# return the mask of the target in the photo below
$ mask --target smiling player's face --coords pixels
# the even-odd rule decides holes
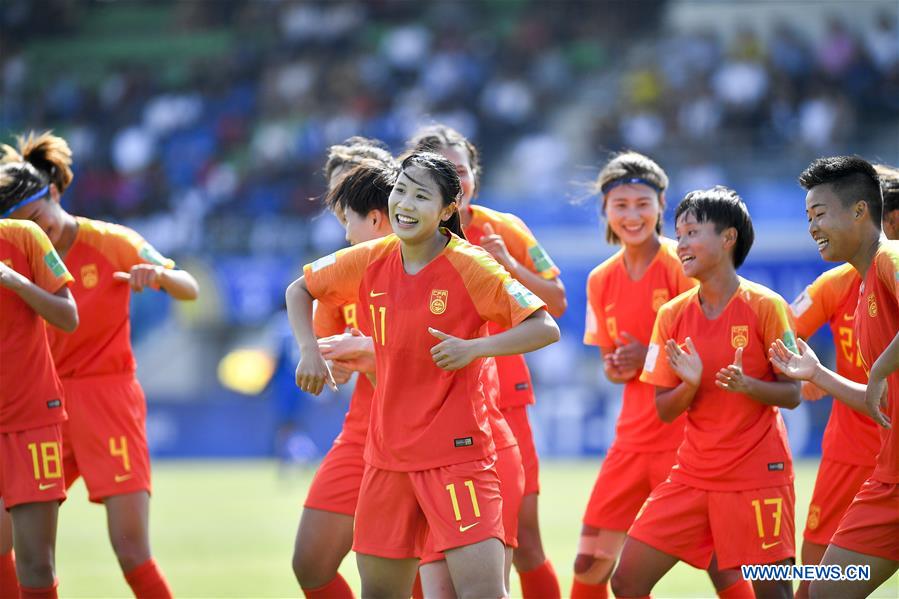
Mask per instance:
[[[808,220],[808,230],[816,244],[820,255],[826,262],[847,262],[855,253],[857,242],[855,231],[857,218],[855,212],[856,208],[852,206],[845,207],[830,185],[823,184],[815,187],[808,191],[806,198],[806,212]]]
[[[388,205],[390,221],[393,232],[404,242],[413,243],[425,240],[434,234],[441,222],[452,214],[452,206],[444,206],[440,190],[435,181],[428,171],[418,166],[409,166],[400,174],[388,199]]]
[[[702,281],[707,274],[712,272],[720,266],[723,260],[729,261],[733,260],[726,248],[734,246],[731,237],[736,234],[732,227],[717,233],[715,223],[709,221],[699,222],[692,212],[686,212],[677,219],[675,230],[677,241],[677,254],[682,264],[686,275]]]
[[[640,245],[655,234],[655,228],[661,215],[661,211],[658,194],[655,190],[646,185],[640,184],[628,184],[614,187],[605,197],[605,216],[610,228],[621,241],[622,245],[633,246]]]

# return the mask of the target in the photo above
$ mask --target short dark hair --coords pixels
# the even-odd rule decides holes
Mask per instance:
[[[675,215],[675,221],[687,213],[693,214],[699,223],[710,222],[714,224],[716,232],[720,233],[727,228],[733,227],[737,232],[737,238],[733,253],[733,261],[735,268],[739,268],[745,260],[754,242],[754,230],[751,217],[745,204],[735,190],[721,185],[709,189],[692,191],[688,193],[677,207]]]
[[[447,206],[460,200],[462,195],[461,182],[453,163],[440,154],[430,151],[423,151],[415,150],[401,157],[399,172],[397,176],[411,166],[416,166],[428,171],[433,178],[439,189],[443,205]],[[457,204],[457,209],[450,218],[443,222],[443,226],[461,238],[465,239]]]
[[[333,145],[328,148],[328,154],[324,168],[325,178],[329,181],[336,170],[355,166],[365,159],[378,161],[388,166],[395,166],[396,162],[384,143],[379,140],[360,136],[353,136],[341,143]]]
[[[874,223],[880,228],[883,208],[883,202],[878,174],[872,164],[860,157],[855,155],[817,158],[799,175],[799,184],[808,191],[820,185],[830,185],[845,208],[860,200],[866,203]]]
[[[883,213],[884,215],[895,210],[899,210],[899,168],[883,164],[878,164],[874,166],[880,180],[883,203]]]
[[[331,211],[344,210],[350,209],[362,216],[366,216],[371,210],[377,210],[388,213],[388,198],[398,173],[397,168],[372,159],[363,159],[343,176],[335,187],[329,191],[325,198],[325,204]]]

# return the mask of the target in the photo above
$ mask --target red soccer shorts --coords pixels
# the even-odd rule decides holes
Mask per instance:
[[[421,471],[403,472],[383,470],[367,465],[363,477],[355,519],[353,550],[359,553],[394,559],[419,557],[424,554],[429,533],[435,551],[443,551],[480,542],[490,538],[505,539],[502,518],[502,502],[499,477],[494,466],[495,457]]]
[[[99,503],[108,497],[142,491],[151,492],[149,452],[146,435],[146,404],[143,392],[136,378],[131,374],[123,374],[63,380],[69,420],[63,424],[65,477],[67,487],[72,485],[80,475],[84,477],[90,501]]]
[[[502,414],[517,439],[525,476],[524,489],[524,496],[539,493],[539,460],[535,445],[526,405],[502,408]]]
[[[824,546],[828,545],[844,514],[863,485],[873,472],[873,466],[850,465],[823,458],[820,464],[810,505],[803,538],[809,542]]]
[[[356,509],[365,466],[363,458],[364,444],[345,442],[337,439],[322,461],[313,479],[304,504],[306,508],[354,516]]]
[[[776,563],[795,556],[794,495],[792,485],[743,491],[706,491],[667,480],[659,485],[651,494],[628,534],[632,537],[700,569],[708,569],[713,554],[717,555],[719,569],[729,569],[744,565]]]
[[[47,426],[15,432],[0,433],[0,495],[3,499],[7,510],[17,505],[53,501],[63,501],[66,497],[62,456],[62,434],[60,425],[54,424]]]
[[[667,478],[676,459],[676,450],[653,453],[634,453],[622,451],[613,448],[609,452],[601,467],[583,518],[583,523],[594,528],[617,531],[628,531],[640,509],[652,491]]]
[[[862,487],[840,522],[838,529],[831,540],[831,544],[851,551],[899,562],[899,484],[891,484],[869,479]]]
[[[523,496],[524,482],[524,473],[521,462],[521,456],[517,446],[510,446],[497,451],[496,469],[500,480],[502,496],[502,518],[505,535],[504,543],[508,547],[514,548],[518,546],[517,533],[520,508]],[[442,552],[434,552],[431,537],[426,542],[424,554],[421,558],[421,564],[429,563],[446,559]]]

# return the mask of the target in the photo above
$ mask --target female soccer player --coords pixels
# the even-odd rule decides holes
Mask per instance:
[[[675,243],[661,235],[668,177],[662,168],[650,158],[635,152],[623,152],[613,157],[600,172],[595,186],[603,201],[607,242],[622,245],[622,249],[591,272],[587,284],[588,303],[584,343],[599,346],[606,376],[611,382],[624,384],[623,406],[616,428],[616,435],[599,473],[584,516],[571,594],[575,599],[608,597],[608,583],[630,526],[650,492],[667,478],[683,436],[684,415],[669,423],[663,422],[656,413],[654,388],[639,379],[656,314],[661,305],[697,284],[687,277],[677,257]],[[719,572],[713,567],[709,574],[723,597],[745,591],[748,584],[732,572]]]
[[[834,400],[822,443],[822,458],[809,507],[801,552],[803,564],[818,564],[843,515],[862,485],[873,472],[880,441],[877,425],[869,418],[862,402],[853,406]],[[831,329],[836,349],[836,368],[838,374],[864,385],[867,379],[857,347],[853,327],[861,280],[854,268],[848,264],[843,264],[822,274],[790,305],[798,337],[807,339],[826,323]],[[803,384],[803,396],[812,401],[824,395],[812,384]],[[796,594],[797,599],[808,597],[809,581],[801,581]]]
[[[311,313],[313,297],[331,303],[358,301],[362,313],[369,317],[377,364],[377,381],[365,454],[366,465],[355,518],[354,544],[365,596],[395,596],[409,594],[426,534],[432,535],[435,550],[445,551],[454,587],[461,596],[504,597],[500,483],[494,468],[495,450],[485,412],[483,389],[480,384],[481,357],[528,352],[558,340],[558,329],[538,298],[514,280],[488,255],[450,232],[461,233],[456,205],[462,190],[454,165],[441,156],[420,151],[405,158],[389,199],[389,216],[395,235],[342,250],[306,266],[303,275],[287,289],[288,312],[303,356],[297,370],[297,382],[302,390],[316,394],[332,379],[313,335]],[[499,335],[479,336],[487,321],[497,321],[512,329]]]
[[[306,497],[296,537],[292,563],[296,578],[307,598],[337,599],[353,597],[352,590],[337,570],[352,546],[353,520],[364,469],[363,453],[368,427],[373,386],[366,376],[360,375],[356,382],[341,432],[319,466]],[[345,227],[347,242],[356,244],[385,236],[392,231],[387,213],[387,200],[396,172],[395,160],[373,140],[352,138],[343,144],[330,147],[324,174],[330,187],[325,203]],[[347,303],[331,305],[319,303],[314,314],[314,333],[326,343],[336,343],[348,328],[359,331],[361,320],[355,299]],[[350,371],[337,366],[331,366],[338,384],[348,380]],[[360,164],[365,166],[349,181],[340,186],[348,173]]]
[[[435,125],[419,130],[408,144],[411,148],[434,150],[454,163],[462,185],[462,194],[459,205],[462,228],[468,241],[485,249],[516,279],[546,303],[548,312],[555,317],[562,316],[567,306],[565,290],[559,277],[560,271],[524,223],[512,214],[499,212],[471,203],[478,190],[481,168],[477,149],[469,140],[450,127]],[[530,374],[523,356],[503,356],[497,359],[501,387],[499,406],[518,441],[525,473],[524,496],[519,514],[517,537],[518,545],[513,554],[514,565],[518,572],[524,599],[545,599],[560,597],[561,593],[556,574],[543,549],[538,520],[539,464],[526,406],[535,402]],[[502,328],[492,323],[491,333],[501,332]]]
[[[869,580],[815,581],[810,585],[810,597],[866,597],[899,569],[899,437],[895,424],[899,422],[899,257],[899,243],[885,240],[881,234],[882,198],[877,173],[869,163],[855,155],[816,159],[800,176],[798,181],[808,192],[805,199],[810,232],[824,261],[849,262],[861,278],[853,328],[862,365],[868,375],[868,385],[857,384],[823,367],[809,348],[800,342],[800,352],[778,343],[771,348],[771,361],[785,373],[799,380],[807,380],[834,396],[855,405],[863,403],[868,414],[880,427],[881,445],[872,475],[863,485],[840,521],[821,561],[825,566],[869,565]]]
[[[660,307],[640,380],[656,386],[656,405],[660,418],[669,423],[686,411],[684,438],[669,478],[654,489],[628,534],[611,586],[617,597],[646,597],[660,578],[680,560],[699,568],[708,568],[714,556],[721,571],[747,564],[791,563],[794,556],[793,475],[791,455],[779,407],[795,408],[799,403],[799,385],[785,376],[776,374],[767,358],[767,349],[777,338],[794,345],[787,304],[774,292],[739,277],[736,272],[750,250],[754,235],[750,217],[738,194],[726,187],[690,192],[676,209],[677,252],[686,273],[701,284]],[[754,582],[755,595],[766,597],[793,597],[789,581]]]
[[[5,164],[0,167],[0,353],[3,363],[0,374],[0,508],[4,515],[0,545],[0,597],[56,598],[55,552],[58,506],[66,497],[62,466],[62,423],[66,417],[63,401],[63,390],[52,361],[43,320],[70,333],[79,325],[76,304],[67,286],[73,280],[45,234],[34,223],[9,220],[6,216],[41,193],[47,182],[28,164]],[[13,546],[18,557],[17,563],[13,556]]]
[[[75,278],[72,288],[82,325],[71,335],[49,330],[49,341],[54,361],[65,391],[69,420],[64,426],[63,463],[67,487],[84,475],[90,501],[106,505],[109,539],[129,586],[138,598],[172,596],[166,581],[150,552],[149,537],[150,466],[145,427],[146,402],[135,374],[136,366],[130,342],[129,292],[160,288],[177,300],[192,300],[198,296],[197,283],[189,273],[175,269],[172,261],[164,257],[134,231],[125,227],[69,214],[60,204],[61,196],[72,181],[71,152],[65,140],[48,133],[18,137],[18,152],[7,146],[5,160],[32,165],[46,182],[36,200],[18,206],[9,216],[36,222],[45,232]]]
[[[524,484],[524,474],[516,440],[496,405],[500,387],[494,359],[485,360],[481,375],[481,382],[487,401],[488,417],[497,453],[496,469],[502,488],[504,541],[507,547],[505,564],[506,584],[512,563],[512,548],[516,545],[517,520]],[[329,192],[326,202],[335,214],[344,214],[341,220],[347,224],[348,236],[353,240],[364,241],[358,237],[365,230],[349,223],[360,221],[363,227],[378,221],[389,222],[386,212],[390,185],[396,177],[396,173],[380,164],[365,161],[341,177],[336,187]],[[319,346],[324,357],[334,364],[348,364],[347,359],[360,364],[352,369],[374,370],[374,346],[372,337],[354,331],[319,339]],[[413,590],[413,596],[436,597],[455,594],[443,554],[434,550],[427,542],[421,560],[421,579]],[[373,206],[383,206],[383,218],[365,218],[359,213],[365,213]],[[319,336],[320,313],[329,311],[319,304],[312,319]],[[370,239],[382,237],[386,234],[380,229],[370,229]],[[368,420],[368,411],[362,427],[363,441]],[[358,485],[352,503],[354,508],[358,492]],[[326,457],[318,472],[325,470]],[[371,390],[371,386],[366,379],[363,383]],[[351,537],[353,527],[350,521],[349,533]],[[303,553],[312,552],[304,547]]]

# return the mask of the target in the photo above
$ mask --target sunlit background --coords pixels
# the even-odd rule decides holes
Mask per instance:
[[[604,243],[598,206],[589,186],[610,152],[630,147],[654,157],[670,174],[669,213],[686,191],[715,184],[731,185],[745,198],[755,221],[758,240],[740,274],[778,290],[790,301],[825,268],[805,230],[803,195],[795,177],[815,156],[855,152],[875,162],[899,164],[899,31],[896,0],[753,2],[655,0],[603,2],[514,0],[317,2],[262,0],[171,1],[5,0],[0,7],[0,132],[5,143],[22,130],[53,128],[74,150],[75,181],[62,200],[69,212],[129,224],[200,280],[201,300],[178,306],[157,292],[133,298],[134,341],[149,406],[148,429],[155,458],[281,458],[286,465],[313,463],[327,451],[343,420],[349,389],[307,398],[293,386],[293,373],[298,357],[283,315],[283,292],[303,264],[344,245],[342,229],[320,206],[326,148],[355,134],[378,138],[397,154],[419,124],[448,123],[472,139],[482,152],[483,178],[478,202],[523,217],[561,269],[569,300],[561,342],[529,357],[539,400],[530,412],[541,457],[584,457],[602,454],[610,443],[622,389],[604,381],[596,349],[582,346],[586,273],[615,250]],[[830,405],[829,398],[785,414],[795,456],[817,456]],[[823,334],[814,340],[820,355],[833,357],[832,344]]]

